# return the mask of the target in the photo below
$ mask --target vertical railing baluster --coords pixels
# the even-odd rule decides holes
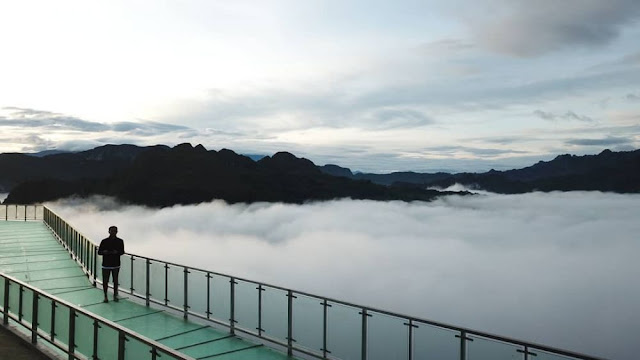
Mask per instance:
[[[134,290],[134,260],[135,260],[134,256],[131,255],[130,258],[130,292],[133,296]]]
[[[94,335],[93,340],[92,359],[94,360],[98,360],[98,350],[99,338],[98,340],[99,334],[99,330],[100,326],[99,325],[98,320],[94,319],[93,324],[93,333]]]
[[[98,251],[98,247],[94,246],[93,247],[93,286],[96,287],[97,287],[97,280],[98,276],[97,269]]]
[[[328,339],[328,308],[332,306],[332,305],[328,303],[327,299],[325,298],[322,303],[320,303],[323,307],[323,348],[321,349],[323,352],[323,356],[326,360],[327,354],[331,353],[328,349],[327,345]]]
[[[257,288],[258,292],[258,326],[257,328],[259,336],[262,336],[262,332],[264,332],[264,330],[262,327],[262,292],[266,290],[263,288],[262,284],[259,284]]]
[[[292,290],[288,290],[287,294],[288,300],[288,317],[287,321],[288,325],[287,336],[287,350],[288,356],[293,356],[293,342],[295,342],[293,335],[293,299],[296,298],[293,294]]]
[[[413,360],[413,347],[414,349],[413,340],[413,330],[414,328],[418,328],[418,326],[413,324],[413,320],[411,319],[410,318],[408,323],[404,323],[405,326],[408,326],[408,358],[409,360]]]
[[[164,302],[165,306],[168,305],[168,272],[169,266],[166,262],[164,265],[165,271],[165,277],[164,286],[165,284],[164,293]]]
[[[151,262],[149,258],[147,258],[146,261],[146,286],[145,303],[147,307],[150,306],[150,268]]]
[[[18,310],[18,319],[20,323],[22,321],[23,313],[23,295],[24,289],[22,285],[19,285],[19,290],[18,295],[19,293]]]
[[[235,284],[238,284],[237,283],[233,277],[230,277],[230,315],[229,321],[230,323],[230,332],[231,334],[235,334],[235,322],[236,324],[235,317]]]
[[[4,278],[4,289],[3,310],[3,323],[4,325],[8,325],[9,319],[9,301],[10,283],[8,278]]]
[[[118,360],[124,360],[125,358],[125,343],[126,339],[125,334],[122,330],[118,330],[118,335],[119,333],[118,340]]]
[[[184,288],[183,307],[184,311],[183,315],[184,319],[187,319],[188,315],[188,311],[189,307],[188,302],[188,273],[189,275],[188,267],[184,267]]]
[[[211,301],[210,296],[210,290],[211,284],[210,284],[212,276],[211,275],[208,271],[206,274],[207,282],[207,306],[206,315],[207,319],[210,319],[210,315],[212,314],[210,305]]]
[[[361,346],[361,356],[362,360],[366,360],[367,358],[367,337],[368,333],[367,328],[367,318],[373,316],[369,314],[368,315],[367,309],[363,307],[362,312],[359,313],[362,315],[362,328],[361,335],[362,333]]]
[[[69,356],[68,359],[71,360],[75,360],[75,356],[74,356],[76,344],[75,346],[75,325],[76,311],[74,308],[70,308],[69,319],[69,323],[68,346],[68,352]]]
[[[55,319],[55,315],[57,306],[55,300],[51,299],[51,328],[50,326],[51,331],[50,336],[51,334],[51,342],[53,343],[55,340],[56,333],[55,332],[55,323],[56,323]]]
[[[473,339],[468,337],[467,338],[467,333],[465,330],[461,330],[460,335],[456,335],[454,336],[460,338],[460,360],[466,360],[466,341],[473,341]]]
[[[32,312],[31,344],[36,344],[37,342],[38,318],[38,309],[39,295],[38,293],[34,291],[33,293]]]

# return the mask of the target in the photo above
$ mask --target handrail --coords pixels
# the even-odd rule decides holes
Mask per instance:
[[[94,321],[94,329],[100,328],[100,325],[105,325],[118,332],[119,339],[124,339],[124,341],[118,341],[118,358],[123,359],[126,352],[125,340],[127,336],[141,342],[150,347],[150,351],[154,360],[161,353],[169,355],[176,359],[183,360],[195,360],[195,359],[148,338],[134,332],[120,325],[48,293],[44,292],[29,284],[0,272],[0,277],[4,279],[3,283],[4,289],[4,297],[2,305],[3,322],[5,326],[9,324],[9,319],[14,320],[20,325],[31,331],[31,342],[36,345],[38,338],[43,339],[69,355],[69,359],[79,358],[76,354],[75,345],[75,327],[72,325],[79,313]],[[54,336],[55,330],[52,324],[49,332],[42,329],[38,320],[38,303],[40,298],[49,299],[52,303],[52,308],[61,305],[70,309],[68,343],[67,345]],[[19,285],[20,293],[27,289],[33,292],[32,303],[27,305],[32,305],[32,321],[26,321],[20,313],[16,314],[11,312],[11,307],[9,303],[12,283]],[[94,338],[94,344],[93,355],[97,354],[98,338]],[[19,296],[19,309],[22,309],[25,301],[23,296]],[[94,336],[98,336],[98,332],[94,330]],[[84,354],[88,359],[92,354]]]
[[[190,315],[228,327],[232,333],[239,331],[285,347],[290,356],[295,351],[318,358],[327,358],[329,352],[326,348],[327,333],[326,310],[333,304],[342,305],[359,310],[362,317],[362,331],[361,335],[362,343],[361,357],[366,360],[367,338],[367,318],[374,314],[380,314],[394,317],[409,322],[403,324],[408,327],[409,360],[412,360],[412,333],[417,324],[424,324],[460,333],[456,337],[460,339],[460,359],[466,360],[465,355],[468,342],[473,340],[470,336],[488,339],[520,347],[517,351],[523,354],[525,360],[532,354],[531,350],[536,350],[578,359],[589,360],[604,360],[603,358],[591,356],[579,353],[475,330],[370,307],[356,304],[256,281],[221,273],[138,255],[131,253],[127,253],[131,258],[131,264],[136,258],[146,260],[146,294],[142,295],[135,293],[133,288],[134,270],[131,265],[131,288],[130,294],[146,301],[146,304],[153,303],[183,312],[185,318]],[[264,289],[275,289],[285,292],[288,299],[288,335],[284,338],[275,338],[263,335],[259,325],[255,331],[238,326],[234,317],[234,309],[235,300],[234,285],[239,281],[257,285],[258,297]],[[230,317],[229,322],[211,317],[208,307],[205,315],[191,311],[187,300],[188,289],[187,282],[190,269],[206,274],[208,287],[212,275],[228,278],[230,285]],[[324,307],[324,347],[320,351],[307,349],[296,345],[292,337],[292,312],[293,300],[297,294],[318,300]],[[62,229],[66,233],[75,233],[72,237],[80,237],[89,242],[94,256],[89,265],[82,264],[86,271],[94,280],[94,284],[98,282],[96,268],[97,260],[97,246],[74,229],[60,217],[45,206],[45,221],[58,236],[70,252],[76,256],[77,246],[71,245],[64,239],[69,235],[57,234],[56,228]],[[168,284],[167,271],[171,267],[177,267],[184,270],[184,295],[182,307],[169,305],[166,296]],[[149,265],[153,262],[165,265],[165,302],[152,298],[149,293]],[[53,225],[47,222],[52,221]]]

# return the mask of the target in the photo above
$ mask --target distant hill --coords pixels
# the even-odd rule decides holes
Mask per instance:
[[[142,147],[131,145],[107,145],[83,152],[51,155],[39,158],[18,154],[0,154],[0,168],[10,167],[12,171],[0,173],[0,185],[11,191],[4,203],[30,203],[47,201],[74,195],[85,196],[96,194],[113,196],[125,202],[158,207],[171,206],[177,204],[189,204],[221,199],[230,203],[259,201],[301,203],[307,201],[344,198],[384,200],[430,200],[444,193],[438,191],[404,186],[383,186],[364,180],[357,180],[323,174],[311,161],[283,152],[255,161],[230,150],[208,151],[201,145],[182,144],[172,148],[164,146]]]
[[[470,187],[498,193],[521,193],[535,191],[554,191],[593,190],[623,193],[635,193],[640,192],[640,150],[624,152],[613,152],[609,150],[603,150],[600,154],[594,155],[577,156],[567,154],[558,156],[553,160],[545,162],[541,161],[531,166],[520,169],[504,171],[497,171],[493,170],[483,173],[460,173],[456,174],[440,173],[428,173],[398,172],[387,174],[369,174],[365,173],[353,174],[351,170],[333,165],[327,165],[320,167],[321,171],[336,176],[341,176],[353,179],[366,179],[381,185],[412,186],[421,188],[432,187],[446,188],[457,183]]]

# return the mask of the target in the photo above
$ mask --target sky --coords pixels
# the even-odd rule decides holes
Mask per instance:
[[[78,151],[109,143],[129,143],[141,145],[193,143],[215,151],[226,147],[239,153],[268,155],[286,150],[321,165],[331,163],[366,172],[415,171],[482,171],[526,166],[562,154],[596,154],[606,148],[622,151],[640,148],[640,3],[636,0],[400,0],[396,1],[360,0],[108,1],[24,1],[0,4],[0,152],[35,152],[54,149]]]
[[[636,286],[640,271],[637,259],[640,248],[637,235],[640,231],[640,198],[636,195],[593,192],[557,192],[508,195],[447,196],[432,202],[387,202],[340,200],[299,205],[262,203],[228,205],[221,201],[159,209],[120,205],[110,198],[68,199],[46,204],[95,243],[106,237],[108,226],[117,225],[128,252],[368,306],[546,345],[617,360],[635,360],[640,347],[636,337],[640,329],[640,288]]]

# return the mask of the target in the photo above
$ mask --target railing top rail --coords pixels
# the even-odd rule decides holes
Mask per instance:
[[[194,360],[193,358],[179,352],[155,341],[147,338],[127,328],[79,307],[69,302],[47,293],[33,286],[11,276],[0,272],[0,277],[7,279],[14,283],[16,283],[38,294],[39,297],[44,297],[70,308],[77,312],[82,314],[92,319],[97,320],[115,330],[121,331],[130,336],[146,344],[180,359],[189,360]]]
[[[377,313],[427,324],[433,326],[477,336],[502,342],[535,349],[560,355],[588,360],[608,360],[604,358],[592,356],[548,346],[507,337],[448,324],[432,320],[416,317],[379,309],[370,306],[354,304],[344,301],[300,291],[294,290],[280,286],[247,279],[222,273],[189,266],[135,254],[131,253],[125,253],[134,258],[147,259],[154,262],[162,263],[173,266],[234,279],[284,291],[293,293],[355,308],[369,311],[373,311]],[[44,205],[45,209],[62,219],[61,217]],[[88,240],[93,243],[89,238],[78,232]]]

